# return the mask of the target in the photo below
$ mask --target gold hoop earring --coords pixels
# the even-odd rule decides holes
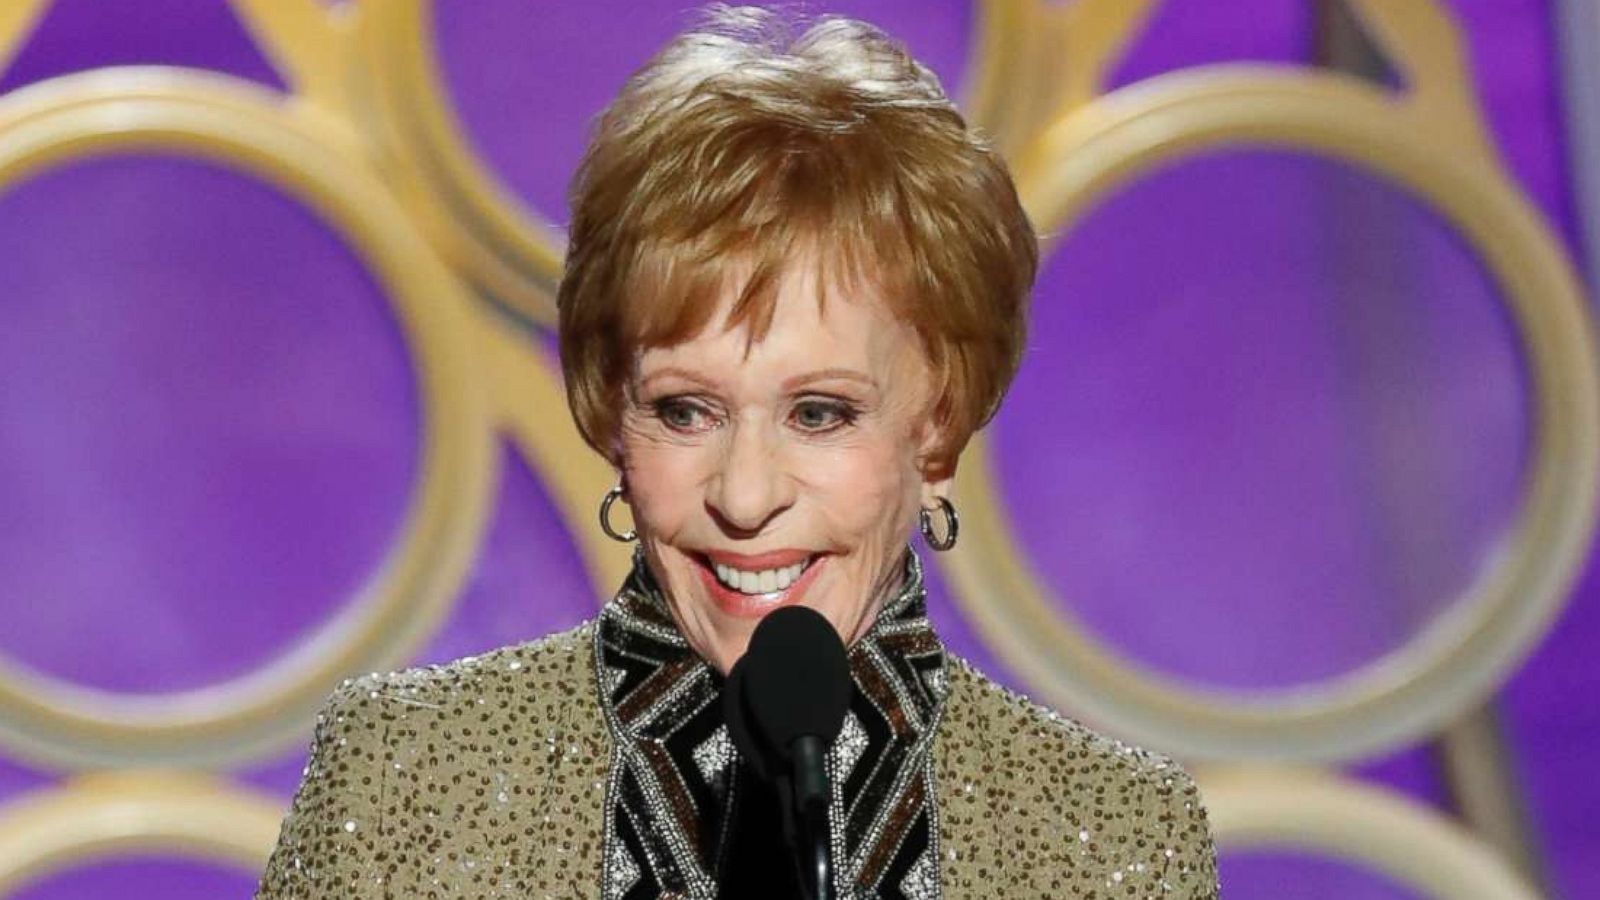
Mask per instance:
[[[637,529],[631,529],[625,532],[617,532],[609,521],[609,512],[615,501],[623,496],[623,488],[619,484],[606,492],[600,505],[598,518],[601,529],[609,538],[622,543],[630,543],[637,539]]]
[[[955,508],[948,498],[941,496],[936,498],[945,519],[945,537],[941,540],[934,528],[930,508],[921,508],[919,512],[919,528],[929,547],[938,552],[947,551],[956,545],[959,528],[959,521]]]

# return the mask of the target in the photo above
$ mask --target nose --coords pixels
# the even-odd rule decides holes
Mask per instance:
[[[769,429],[761,424],[752,422],[738,424],[732,431],[720,460],[720,466],[711,479],[707,496],[707,505],[712,515],[725,530],[736,536],[749,537],[759,533],[769,522],[792,504],[794,488],[792,480],[783,469],[780,450]]]

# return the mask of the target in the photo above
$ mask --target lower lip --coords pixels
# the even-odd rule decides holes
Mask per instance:
[[[756,595],[746,594],[729,588],[720,582],[704,560],[697,565],[702,580],[712,598],[721,610],[730,615],[742,618],[759,618],[778,608],[798,603],[809,585],[816,579],[818,571],[826,564],[828,557],[822,556],[814,559],[796,581],[784,590]]]

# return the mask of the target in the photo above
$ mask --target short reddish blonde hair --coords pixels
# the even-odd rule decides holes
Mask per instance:
[[[634,74],[601,116],[571,187],[569,244],[558,294],[560,351],[569,404],[584,439],[615,463],[625,380],[637,351],[689,339],[709,323],[735,270],[743,280],[729,318],[759,341],[771,323],[776,284],[787,266],[809,250],[824,285],[859,286],[867,282],[918,335],[937,384],[930,411],[942,436],[939,461],[951,465],[970,437],[993,416],[1018,366],[1025,334],[1027,301],[1037,269],[1037,241],[1002,158],[963,120],[933,74],[886,34],[862,22],[833,17],[818,19],[796,38],[783,17],[760,9],[716,7],[704,27],[679,36]]]

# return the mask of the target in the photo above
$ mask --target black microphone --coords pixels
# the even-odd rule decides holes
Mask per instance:
[[[802,884],[814,900],[833,900],[831,829],[828,818],[830,790],[825,761],[826,751],[840,730],[853,690],[845,648],[833,626],[821,614],[802,606],[786,606],[765,616],[753,633],[747,652],[731,670],[724,691],[724,710],[731,741],[758,777],[776,784],[783,813],[785,839],[793,851]]]

